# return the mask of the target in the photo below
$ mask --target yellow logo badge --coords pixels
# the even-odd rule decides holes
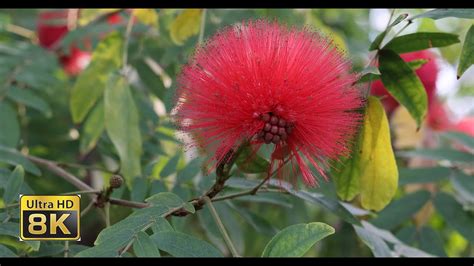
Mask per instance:
[[[80,240],[80,195],[57,196],[41,195],[20,195],[20,240]]]

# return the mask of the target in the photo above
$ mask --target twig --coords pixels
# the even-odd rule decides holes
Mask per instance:
[[[65,258],[69,257],[69,250],[70,252],[69,245],[69,241],[65,241],[64,250],[64,256]]]
[[[112,171],[105,168],[101,167],[86,165],[79,164],[66,162],[58,162],[56,163],[60,166],[65,166],[67,167],[80,169],[95,170],[113,174],[117,173],[117,171]]]
[[[35,32],[23,27],[16,25],[12,24],[8,24],[5,26],[5,30],[9,32],[28,39],[35,43],[37,42],[37,37]]]
[[[203,9],[201,19],[200,30],[198,40],[198,45],[201,45],[203,41],[204,37],[205,25],[206,18],[206,14],[207,10],[205,9]]]
[[[106,229],[108,227],[110,227],[110,203],[108,202],[106,202],[104,208],[103,207],[105,218]]]
[[[220,218],[209,197],[205,196],[204,200],[208,206],[212,216],[214,219],[225,241],[225,242],[229,249],[233,257],[240,257],[225,228]]]
[[[84,194],[98,194],[102,191],[98,190],[89,190],[85,191],[75,191],[71,192],[61,193],[61,195],[67,195]]]
[[[91,202],[87,205],[85,209],[81,211],[81,215],[80,216],[82,217],[86,215],[92,208],[94,205],[94,201],[89,201]]]
[[[122,66],[124,74],[126,72],[128,61],[128,48],[131,34],[134,22],[134,18],[133,11],[130,15],[126,28],[124,39],[125,39],[123,49],[123,53],[122,60],[123,66]]]

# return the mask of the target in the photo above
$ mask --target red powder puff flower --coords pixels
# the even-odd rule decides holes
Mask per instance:
[[[317,182],[310,168],[312,165],[324,178],[329,160],[335,159],[348,152],[348,141],[354,134],[362,117],[353,110],[362,106],[363,101],[357,88],[352,85],[359,77],[351,72],[351,64],[330,42],[316,33],[306,30],[290,29],[277,23],[259,21],[243,23],[241,26],[229,27],[216,34],[203,46],[199,48],[189,64],[184,67],[178,79],[178,101],[175,118],[184,132],[191,133],[194,139],[193,145],[199,146],[212,154],[214,166],[227,160],[229,151],[235,150],[244,142],[250,142],[257,150],[264,144],[274,145],[269,172],[278,164],[278,168],[288,161],[292,164],[293,172],[300,171],[307,186],[315,186]],[[283,150],[287,151],[285,160],[281,156]]]
[[[424,86],[427,93],[429,104],[435,96],[437,74],[438,72],[438,66],[436,62],[436,56],[432,52],[425,50],[401,54],[400,56],[405,62],[409,62],[414,60],[423,59],[429,61],[415,71],[420,79]],[[381,81],[377,80],[372,84],[371,91],[372,94],[378,96],[385,96],[382,100],[384,106],[387,113],[390,114],[394,109],[400,105],[390,94],[383,85]]]

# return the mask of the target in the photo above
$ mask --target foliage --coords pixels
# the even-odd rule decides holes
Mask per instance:
[[[402,61],[400,53],[435,48],[457,69],[458,79],[468,79],[474,56],[473,10],[442,9],[438,10],[393,10],[385,28],[380,33],[369,26],[369,10],[298,10],[280,9],[238,10],[112,9],[80,10],[76,27],[70,28],[54,50],[41,47],[35,32],[39,10],[10,10],[0,12],[0,257],[60,257],[64,256],[93,257],[203,257],[243,256],[282,257],[323,256],[474,256],[474,133],[431,130],[426,121],[430,114],[430,103],[417,71],[427,60]],[[348,155],[336,161],[327,181],[314,188],[304,187],[298,179],[276,176],[268,178],[270,161],[268,148],[256,152],[249,146],[242,146],[233,160],[217,169],[208,169],[206,151],[182,149],[187,139],[174,125],[170,115],[175,104],[176,78],[181,68],[201,43],[225,26],[256,18],[276,19],[283,23],[299,26],[307,25],[318,28],[335,41],[354,62],[354,70],[362,73],[357,84],[367,104],[361,112],[363,121]],[[59,194],[79,190],[90,197],[82,196],[81,241],[67,244],[53,241],[18,241],[19,219],[18,194]],[[418,130],[407,135],[421,134],[436,143],[399,150],[391,144],[399,137],[389,114],[384,111],[381,99],[369,95],[371,83],[379,78],[389,92],[411,116]],[[77,47],[91,54],[91,63],[76,76],[68,73],[61,58],[73,53],[71,47]],[[443,33],[432,20],[440,22],[449,17],[459,27]],[[123,176],[126,182],[121,188],[111,189],[108,183],[114,173]],[[91,201],[101,195],[104,202]]]

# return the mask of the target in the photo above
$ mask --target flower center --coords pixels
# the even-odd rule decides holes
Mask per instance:
[[[265,122],[264,126],[261,131],[257,134],[257,138],[261,139],[267,144],[272,143],[276,144],[287,139],[289,135],[292,131],[294,127],[294,125],[275,115],[270,112],[259,116],[259,118]]]

